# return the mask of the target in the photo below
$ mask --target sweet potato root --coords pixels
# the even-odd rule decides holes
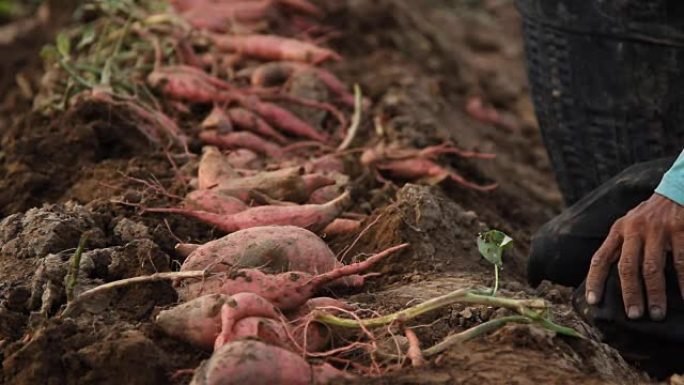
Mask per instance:
[[[318,64],[330,60],[336,61],[341,60],[341,56],[332,50],[320,47],[313,44],[292,39],[273,35],[244,35],[240,36],[220,35],[214,34],[210,37],[217,48],[224,51],[241,53],[242,55],[268,60],[283,60],[303,62]]]
[[[186,195],[184,203],[184,207],[192,209],[200,210],[216,214],[220,214],[231,215],[248,209],[249,207],[242,201],[237,198],[223,194],[219,191],[215,189],[208,189],[206,190],[196,190]]]
[[[146,212],[167,213],[174,213],[193,217],[201,221],[214,226],[220,230],[229,233],[244,229],[261,226],[276,225],[292,225],[316,231],[322,230],[340,214],[348,204],[350,199],[348,191],[336,199],[325,204],[319,205],[310,204],[294,206],[264,206],[256,207],[231,215],[216,214],[205,211],[182,208],[145,208]]]
[[[283,157],[284,153],[282,147],[272,142],[266,140],[256,135],[249,132],[236,132],[225,134],[221,134],[214,130],[208,130],[200,132],[199,137],[203,142],[223,148],[231,149],[242,148],[248,149],[275,159],[279,159]]]
[[[232,271],[224,275],[216,275],[197,282],[186,281],[177,289],[180,297],[185,300],[195,298],[208,293],[217,293],[232,295],[243,292],[248,292],[258,294],[283,311],[293,310],[302,305],[327,285],[342,278],[361,273],[368,269],[389,255],[408,246],[408,243],[389,248],[370,257],[364,261],[336,268],[330,271],[316,275],[303,272],[288,272],[274,275],[268,274],[256,269],[243,269]]]
[[[237,127],[241,129],[250,131],[276,141],[281,144],[285,144],[289,142],[288,139],[281,134],[257,115],[243,108],[232,108],[227,111],[227,115],[232,123]]]
[[[241,340],[232,342],[223,346],[214,352],[211,358],[200,365],[195,372],[191,385],[245,385],[323,385],[332,383],[336,380],[353,377],[351,375],[338,370],[328,364],[311,365],[299,355],[291,351],[256,340]]]
[[[207,189],[216,186],[225,180],[239,177],[239,174],[233,168],[226,158],[216,146],[204,146],[202,150],[202,156],[199,163],[198,170],[198,179],[197,183],[198,189]]]
[[[149,74],[147,78],[148,84],[154,88],[158,89],[165,95],[171,98],[176,99],[183,100],[194,103],[204,103],[229,102],[234,101],[244,96],[241,92],[235,89],[227,83],[202,71],[203,70],[190,66],[179,65],[162,68],[154,71]]]

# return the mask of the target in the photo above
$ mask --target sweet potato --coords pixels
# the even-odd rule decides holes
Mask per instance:
[[[261,226],[238,231],[227,235],[202,245],[188,256],[181,267],[181,271],[198,270],[208,269],[213,272],[226,271],[238,268],[261,268],[262,272],[279,273],[290,271],[301,271],[313,274],[329,271],[341,265],[325,242],[309,230],[293,226]]]
[[[162,68],[154,71],[149,74],[147,78],[148,84],[154,88],[158,89],[165,95],[172,98],[195,103],[211,103],[222,102],[226,103],[234,101],[244,96],[241,92],[235,89],[227,83],[202,71],[203,70],[194,67],[181,65]]]
[[[225,180],[239,177],[239,174],[233,168],[226,158],[216,146],[204,146],[202,150],[202,156],[199,163],[198,170],[198,179],[197,183],[199,189],[207,189],[216,186]]]
[[[247,130],[274,140],[281,144],[285,144],[289,142],[287,138],[282,135],[260,117],[250,111],[243,108],[230,108],[227,112],[228,117],[233,124],[240,129]]]
[[[209,189],[205,190],[196,190],[186,195],[184,203],[184,207],[205,211],[216,214],[224,214],[228,215],[237,213],[248,209],[249,207],[242,201],[237,198],[224,194],[215,189]]]
[[[481,185],[466,181],[463,177],[452,171],[447,170],[441,166],[430,160],[425,158],[413,158],[411,159],[406,159],[383,161],[375,165],[380,170],[386,172],[395,177],[412,180],[424,179],[432,183],[436,183],[448,178],[466,187],[479,191],[490,191],[496,188],[498,184]]]
[[[313,73],[325,86],[343,102],[350,106],[354,106],[354,96],[349,91],[344,83],[332,73],[324,69],[314,67],[306,63],[282,61],[280,62],[272,62],[263,64],[255,69],[250,76],[252,85],[260,87],[269,86],[276,84],[283,83],[293,75],[298,73],[307,72]]]
[[[282,158],[284,154],[282,147],[272,142],[266,140],[256,135],[249,132],[236,132],[225,134],[221,134],[214,130],[208,130],[200,132],[199,137],[203,142],[227,149],[245,148],[270,157],[276,159]]]
[[[348,191],[336,199],[325,204],[319,205],[310,204],[295,206],[264,206],[256,207],[231,215],[217,214],[205,211],[182,208],[145,208],[146,212],[169,213],[174,213],[193,217],[201,221],[214,226],[220,230],[229,233],[244,229],[261,226],[276,225],[292,225],[316,231],[322,230],[340,214],[348,204],[350,199]]]
[[[343,266],[337,267],[331,271],[315,275],[303,272],[289,272],[271,275],[256,269],[240,269],[223,274],[215,275],[199,281],[185,281],[177,290],[181,299],[188,300],[209,293],[218,293],[230,295],[243,292],[249,292],[259,295],[283,311],[287,311],[295,309],[302,305],[327,285],[344,277],[358,274],[370,268],[390,254],[405,248],[409,244],[403,244],[389,248],[370,257],[364,261]]]
[[[299,355],[286,349],[255,340],[238,340],[225,345],[215,351],[209,360],[203,362],[197,369],[190,385],[321,385],[333,383],[337,380],[353,377],[327,364],[312,365]]]
[[[269,123],[274,126],[287,133],[321,142],[325,142],[328,137],[289,111],[281,107],[271,103],[263,102],[254,96],[240,98],[239,101],[244,107],[256,113]]]
[[[201,123],[200,126],[203,130],[207,130],[214,129],[221,133],[227,133],[233,131],[233,125],[230,118],[223,108],[216,106],[214,107]]]
[[[228,162],[236,169],[244,169],[257,170],[263,168],[263,163],[258,155],[252,151],[247,149],[237,149],[227,152],[227,158]]]
[[[324,186],[334,184],[334,180],[319,174],[313,174],[303,175],[304,169],[300,167],[291,167],[273,171],[268,171],[260,172],[252,176],[248,176],[237,178],[227,179],[221,180],[216,188],[224,194],[234,196],[246,201],[251,198],[250,191],[258,192],[278,201],[284,201],[302,203],[307,201],[312,192]]]
[[[192,26],[198,29],[205,29],[220,32],[224,32],[230,29],[231,24],[240,23],[252,23],[257,22],[267,17],[269,9],[273,6],[273,0],[260,0],[258,1],[246,1],[230,3],[211,3],[198,7],[191,8],[182,13],[181,17],[185,20]]]
[[[307,203],[312,204],[324,204],[334,199],[339,196],[340,192],[343,188],[339,186],[335,185],[331,185],[322,187],[316,190],[311,194]]]
[[[332,50],[320,47],[313,44],[292,39],[273,35],[261,35],[257,34],[237,36],[233,35],[224,35],[212,34],[211,39],[217,48],[224,51],[241,53],[242,55],[268,60],[284,60],[313,63],[318,64],[330,60],[336,61],[341,60],[341,56]]]
[[[357,220],[347,219],[341,218],[337,218],[327,226],[325,228],[321,233],[328,236],[334,235],[349,234],[358,231],[361,225],[361,222]]]
[[[314,17],[321,18],[325,15],[319,7],[312,3],[307,0],[277,0],[278,3],[282,4],[300,12]]]
[[[277,319],[282,318],[280,313],[276,308],[263,298],[253,293],[243,292],[231,296],[220,294],[211,294],[200,297],[160,312],[154,322],[168,335],[204,349],[211,349],[223,329],[230,331],[223,337],[229,337],[229,333],[235,323],[242,318],[259,316]]]

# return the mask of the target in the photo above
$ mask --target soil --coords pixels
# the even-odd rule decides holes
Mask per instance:
[[[538,296],[553,302],[556,319],[590,337],[582,340],[558,336],[531,325],[511,325],[450,350],[423,368],[404,368],[354,382],[361,384],[605,384],[650,383],[649,377],[630,366],[611,348],[598,342],[598,334],[571,309],[571,290],[546,283],[535,289],[526,285],[525,268],[529,242],[534,230],[561,210],[562,203],[535,121],[526,80],[519,19],[511,0],[456,1],[432,0],[337,0],[326,2],[329,24],[344,32],[331,43],[346,59],[330,67],[349,83],[358,82],[374,104],[373,113],[387,117],[384,126],[390,135],[422,148],[449,139],[461,147],[497,154],[494,160],[449,159],[451,165],[471,181],[499,183],[499,189],[489,193],[476,192],[449,181],[435,186],[405,184],[381,189],[369,176],[357,178],[354,211],[370,214],[363,227],[370,225],[365,233],[326,238],[333,250],[347,255],[346,260],[406,241],[412,248],[389,259],[377,269],[381,274],[360,291],[346,290],[333,293],[379,312],[389,312],[463,287],[490,287],[493,281],[491,265],[480,257],[474,239],[479,232],[496,227],[514,237],[516,247],[505,256],[501,285],[502,294],[513,296]],[[156,313],[178,301],[172,286],[165,283],[152,283],[120,290],[97,300],[75,318],[63,319],[54,316],[66,299],[63,282],[69,262],[82,234],[89,235],[75,294],[104,282],[176,269],[183,258],[172,247],[178,242],[202,243],[221,235],[209,226],[175,215],[143,214],[137,208],[116,203],[123,200],[149,206],[174,205],[173,194],[184,195],[186,182],[176,169],[193,170],[193,161],[151,147],[121,111],[103,111],[91,106],[49,119],[30,113],[31,96],[10,87],[1,110],[2,156],[0,163],[0,283],[0,384],[186,384],[190,377],[178,371],[195,368],[208,354],[165,336],[152,322]],[[426,347],[450,334],[494,317],[492,307],[456,305],[420,318],[417,334]],[[471,118],[463,107],[474,96],[496,107],[507,124],[495,126]],[[28,69],[13,64],[14,73],[34,80],[35,66]],[[16,52],[17,60],[25,60],[25,52]],[[292,87],[307,88],[306,79]]]

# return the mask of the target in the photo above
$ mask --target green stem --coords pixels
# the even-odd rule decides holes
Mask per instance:
[[[75,287],[77,283],[80,266],[81,258],[85,245],[89,236],[83,235],[80,240],[77,248],[74,254],[71,259],[71,264],[70,269],[66,277],[66,290],[67,302],[71,302],[73,299],[73,292]]]
[[[499,272],[498,265],[494,264],[494,276],[495,278],[494,287],[492,291],[492,296],[496,296],[497,290],[498,292],[499,280]]]
[[[423,350],[423,356],[428,357],[441,353],[450,348],[482,335],[498,329],[509,323],[529,323],[532,321],[528,318],[523,316],[508,316],[501,318],[490,320],[474,327],[472,327],[462,332],[450,335],[444,338],[442,341],[431,347]]]
[[[415,318],[421,315],[451,304],[458,303],[476,304],[508,308],[517,312],[526,317],[536,320],[541,319],[542,311],[546,309],[547,305],[545,301],[539,299],[527,300],[521,300],[496,297],[474,293],[468,289],[460,289],[439,297],[431,299],[415,306],[388,315],[362,320],[355,320],[338,317],[322,311],[318,312],[314,315],[316,321],[333,326],[350,328],[371,327],[378,327],[398,321],[403,321]]]

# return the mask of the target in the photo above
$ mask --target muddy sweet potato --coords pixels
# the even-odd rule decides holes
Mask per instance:
[[[263,168],[263,162],[259,156],[251,150],[245,149],[237,149],[228,152],[226,156],[228,161],[230,165],[236,169],[241,169],[258,170]]]
[[[325,142],[328,138],[327,135],[321,132],[288,110],[272,103],[264,102],[254,96],[239,97],[239,103],[244,107],[260,116],[271,125],[286,133],[301,137],[310,139],[321,142]]]
[[[186,280],[177,288],[180,298],[187,300],[211,293],[217,293],[232,295],[243,292],[249,292],[259,295],[283,311],[291,311],[304,304],[319,291],[331,283],[345,277],[356,275],[369,269],[374,265],[389,255],[406,247],[409,244],[402,244],[387,249],[372,256],[361,262],[338,267],[330,271],[316,275],[303,272],[289,272],[277,274],[267,274],[257,269],[243,269],[235,270],[222,274],[217,274],[202,280],[194,281]]]
[[[187,257],[181,267],[181,271],[210,269],[210,271],[227,271],[237,268],[261,268],[262,272],[279,273],[290,271],[301,271],[316,274],[329,271],[341,265],[325,242],[309,230],[293,226],[261,226],[238,231],[212,241],[200,246]]]
[[[490,191],[496,188],[498,184],[480,185],[467,180],[455,172],[448,170],[429,159],[425,158],[410,158],[408,159],[389,160],[380,162],[375,166],[381,171],[387,173],[394,177],[412,180],[424,180],[433,184],[441,181],[445,179],[450,179],[468,188],[479,191]]]
[[[332,50],[320,47],[313,44],[289,38],[272,35],[261,35],[257,34],[249,35],[225,35],[211,34],[211,39],[217,48],[223,51],[234,52],[247,56],[267,60],[280,60],[304,62],[318,64],[330,60],[336,61],[341,60],[341,56]]]
[[[203,222],[214,226],[224,232],[229,233],[253,227],[273,225],[292,225],[316,231],[322,230],[340,214],[349,203],[350,197],[348,191],[334,200],[322,205],[315,205],[311,204],[288,206],[264,206],[256,207],[231,215],[217,214],[205,211],[182,208],[145,208],[145,212],[164,213],[175,213],[195,218]]]
[[[206,130],[199,133],[200,139],[205,143],[228,149],[236,149],[243,148],[248,149],[275,159],[279,159],[284,156],[284,152],[281,146],[266,140],[257,135],[247,132],[235,132],[222,134],[215,130]]]
[[[233,168],[226,158],[216,146],[204,146],[202,150],[202,155],[198,167],[198,175],[197,184],[199,189],[207,189],[216,186],[225,180],[239,177],[239,174]]]
[[[256,68],[251,74],[250,78],[252,85],[261,87],[270,86],[284,82],[292,76],[299,73],[307,72],[311,73],[318,79],[335,95],[343,102],[350,106],[354,106],[354,95],[350,93],[346,85],[331,72],[324,69],[314,67],[306,63],[282,61],[284,62],[272,62],[264,64]]]
[[[281,319],[280,312],[264,299],[253,293],[238,293],[232,296],[220,294],[211,294],[203,296],[162,311],[157,315],[155,322],[165,333],[173,337],[209,351],[214,345],[223,328],[232,329],[234,324],[242,318],[253,317],[267,317],[275,319]],[[224,335],[229,337],[229,332]]]
[[[229,109],[226,113],[231,122],[237,127],[241,129],[250,131],[276,141],[281,144],[285,144],[289,142],[287,138],[281,134],[259,116],[243,108],[236,107]]]
[[[195,190],[186,195],[184,202],[184,207],[192,209],[200,210],[216,214],[224,214],[228,215],[237,213],[248,209],[249,207],[242,201],[237,198],[223,194],[219,191],[215,189],[208,189],[204,190]]]
[[[257,1],[246,1],[225,3],[221,2],[204,4],[198,7],[192,7],[181,13],[181,17],[192,26],[198,29],[205,29],[213,31],[222,32],[228,31],[231,25],[237,23],[254,23],[266,18],[273,5],[273,0],[259,0]]]
[[[320,174],[313,174],[303,175],[304,169],[300,167],[291,167],[273,171],[268,171],[260,172],[252,176],[227,179],[220,181],[216,188],[223,194],[236,197],[244,201],[248,201],[251,197],[251,192],[258,192],[265,195],[274,200],[301,203],[306,202],[309,198],[312,192],[324,186],[330,185],[335,183],[335,181]]]
[[[209,114],[205,118],[201,123],[200,126],[203,130],[209,130],[214,129],[221,133],[227,133],[233,131],[233,125],[230,118],[223,108],[216,106],[214,106]]]
[[[337,218],[327,226],[323,229],[322,234],[327,236],[347,234],[355,233],[359,230],[361,226],[361,222],[357,220],[347,219],[341,218]]]
[[[218,349],[212,354],[211,358],[200,365],[195,372],[190,385],[321,385],[332,383],[343,378],[351,378],[352,376],[327,364],[312,365],[299,355],[291,351],[256,340],[239,340],[227,344]]]

